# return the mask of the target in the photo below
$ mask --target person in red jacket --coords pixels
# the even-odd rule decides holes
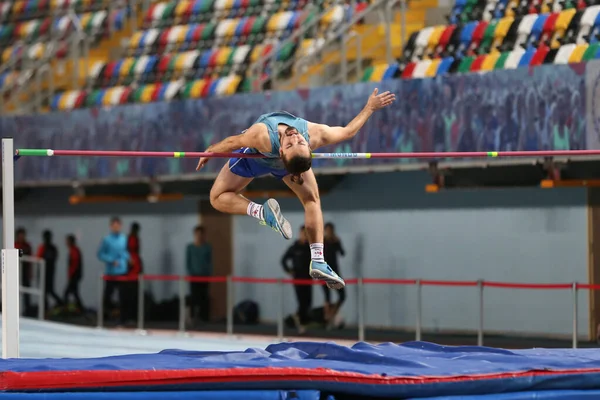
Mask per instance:
[[[143,271],[143,265],[140,253],[140,241],[139,237],[140,227],[139,223],[135,222],[131,226],[130,233],[128,237],[127,248],[130,256],[128,274],[127,274],[129,278],[136,279],[126,282],[126,295],[130,301],[126,303],[130,305],[127,310],[127,320],[134,320],[137,318],[138,298],[138,277]]]
[[[69,305],[69,296],[72,294],[75,299],[76,305],[80,311],[85,311],[79,293],[79,284],[82,278],[83,266],[83,262],[81,252],[76,243],[76,239],[74,235],[71,234],[66,237],[66,242],[69,253],[68,260],[68,283],[63,296],[65,305]]]
[[[21,250],[23,255],[28,256],[32,256],[32,250],[31,245],[27,242],[26,237],[26,230],[21,227],[16,230],[15,245],[15,249]],[[31,287],[32,271],[31,263],[22,261],[21,264],[21,268],[20,272],[21,278],[21,285],[25,287]],[[31,315],[33,311],[31,307],[31,296],[27,293],[23,295],[25,308],[24,315]]]

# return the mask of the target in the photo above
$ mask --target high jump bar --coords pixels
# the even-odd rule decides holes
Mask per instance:
[[[549,151],[527,151],[483,152],[421,152],[389,153],[312,153],[312,158],[325,159],[403,159],[407,158],[424,159],[449,158],[487,158],[510,157],[543,157],[576,156],[600,156],[600,150],[553,150]],[[15,156],[66,156],[109,157],[146,157],[169,158],[198,158],[202,157],[215,158],[269,158],[261,154],[241,153],[184,152],[133,151],[108,151],[86,150],[63,150],[41,149],[16,149]]]

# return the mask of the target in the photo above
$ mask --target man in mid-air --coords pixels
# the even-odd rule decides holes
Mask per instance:
[[[292,238],[292,226],[283,216],[278,202],[274,199],[269,199],[262,205],[253,202],[241,195],[241,191],[255,178],[270,174],[281,180],[297,195],[305,210],[305,225],[310,244],[311,253],[310,274],[312,278],[325,281],[330,288],[341,289],[346,283],[325,263],[323,248],[323,233],[324,227],[317,182],[312,168],[312,150],[352,139],[375,111],[391,104],[395,101],[395,95],[389,92],[380,93],[375,89],[361,112],[346,126],[331,126],[310,122],[283,111],[261,115],[253,125],[239,135],[231,136],[207,148],[205,152],[216,153],[234,152],[248,154],[259,153],[269,158],[231,158],[217,176],[210,193],[210,201],[214,208],[225,213],[242,215],[246,214],[259,220],[261,224],[269,226],[288,240]],[[200,170],[210,158],[203,157],[199,161],[196,170]]]

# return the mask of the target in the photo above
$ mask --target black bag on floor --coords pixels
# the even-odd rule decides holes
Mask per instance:
[[[239,303],[234,309],[234,324],[244,324],[249,325],[254,324],[258,324],[259,320],[259,308],[257,303],[251,300],[247,300]]]

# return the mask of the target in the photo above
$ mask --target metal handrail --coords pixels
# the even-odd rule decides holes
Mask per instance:
[[[277,55],[279,50],[288,44],[292,44],[295,40],[303,36],[311,29],[316,28],[318,24],[329,11],[329,9],[326,9],[319,14],[301,28],[292,33],[289,37],[282,41],[278,42],[272,51],[268,54],[259,58],[258,60],[253,63],[248,67],[248,71],[252,74],[259,74],[264,64],[273,62]],[[306,10],[307,14],[311,12],[311,7],[315,7],[315,4],[310,4]]]
[[[49,66],[50,60],[54,59],[60,44],[65,40],[56,37],[52,27],[49,33],[39,38],[46,45],[43,56],[38,59],[30,59],[27,54],[20,58],[15,58],[0,66],[0,73],[8,71],[17,71],[22,74],[26,72],[35,79],[26,79],[21,84],[10,87],[10,98],[4,101],[3,97],[9,90],[5,87],[0,89],[0,108],[4,108],[5,104],[10,103],[25,91],[30,90],[32,85],[41,90],[40,80],[43,75],[47,76],[48,88],[47,98],[51,98],[54,93],[54,88],[52,76],[52,70]],[[75,29],[73,33],[66,38],[68,52],[64,60],[70,60],[73,67],[73,82],[74,88],[79,88],[80,74],[79,62],[83,59],[85,71],[89,70],[90,60],[89,54],[90,48],[89,36],[84,30],[73,6],[66,10],[62,10],[61,15],[68,16]],[[43,92],[39,91],[34,98],[26,104],[18,105],[14,112],[20,112],[32,109],[32,104],[39,112],[44,98]],[[137,26],[137,11],[137,6],[143,5],[141,0],[129,0],[129,5],[131,9],[131,17],[134,21],[132,26]],[[109,16],[113,9],[112,4],[109,4],[108,10]],[[114,33],[109,24],[109,36]],[[17,66],[20,61],[23,68],[17,70]]]
[[[360,20],[364,18],[373,11],[378,9],[383,5],[387,5],[390,9],[401,0],[375,0],[366,8],[352,17],[349,22],[341,24],[332,32],[328,36],[325,41],[314,53],[302,56],[299,58],[288,60],[277,67],[277,70],[285,69],[298,62],[302,63],[304,58],[313,59],[320,57],[325,52],[328,45],[338,40],[343,35],[348,33]],[[269,54],[263,57],[249,67],[250,74],[257,76],[258,82],[258,88],[262,88],[262,86],[269,78],[274,84],[277,78],[276,71],[272,71],[271,76],[264,78],[260,72],[255,69],[261,67],[268,61],[273,64],[276,59],[277,55],[279,49],[299,36],[319,21],[330,10],[325,10],[319,17],[314,19],[309,26],[300,32],[300,30],[285,40],[279,43],[277,47]]]

